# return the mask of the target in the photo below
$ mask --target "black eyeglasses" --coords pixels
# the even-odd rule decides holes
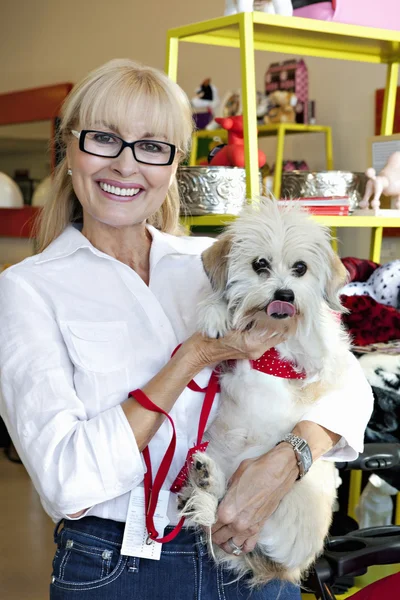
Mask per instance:
[[[100,157],[115,158],[119,156],[126,147],[131,148],[134,157],[137,162],[151,165],[166,166],[172,164],[176,153],[176,146],[168,143],[150,139],[139,140],[129,143],[124,140],[117,135],[105,132],[93,130],[85,130],[79,131],[71,130],[72,134],[79,139],[79,146],[80,150],[86,153]]]

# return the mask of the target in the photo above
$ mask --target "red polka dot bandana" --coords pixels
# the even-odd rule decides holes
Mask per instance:
[[[303,371],[298,371],[293,363],[280,357],[276,348],[271,348],[258,359],[250,361],[252,368],[275,377],[290,379],[305,379],[307,374]]]

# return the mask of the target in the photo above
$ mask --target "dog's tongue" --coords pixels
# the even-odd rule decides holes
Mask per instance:
[[[290,303],[282,301],[272,301],[267,308],[267,314],[270,316],[274,314],[282,314],[287,315],[290,317],[294,316],[295,312],[295,307]]]

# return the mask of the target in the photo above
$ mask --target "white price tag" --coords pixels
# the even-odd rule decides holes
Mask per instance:
[[[122,555],[146,558],[156,560],[160,560],[162,545],[161,543],[152,541],[147,542],[148,537],[145,520],[145,508],[144,487],[137,487],[131,491],[128,511],[121,552]],[[160,490],[158,501],[154,517],[154,524],[160,538],[162,537],[165,528],[169,522],[167,515],[168,504],[170,492],[167,490]]]

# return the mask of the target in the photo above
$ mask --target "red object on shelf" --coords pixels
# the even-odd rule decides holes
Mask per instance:
[[[0,237],[7,237],[30,238],[32,233],[34,221],[40,210],[40,207],[34,207],[26,205],[22,208],[0,208]]]
[[[210,166],[224,166],[245,167],[244,133],[243,124],[243,115],[238,115],[236,116],[221,118],[216,118],[215,120],[220,126],[228,131],[228,143],[211,158],[210,162]],[[260,150],[258,150],[258,159],[259,169],[266,164],[266,155]]]
[[[381,127],[383,111],[384,97],[385,89],[377,89],[375,95],[375,135],[381,135]],[[395,113],[393,129],[393,133],[400,133],[400,87],[398,87],[397,90],[395,108]]]
[[[348,196],[330,196],[328,197],[304,197],[288,200],[283,199],[278,202],[282,205],[284,205],[291,202],[298,203],[302,206],[302,208],[315,215],[328,216],[349,216],[349,200]]]

